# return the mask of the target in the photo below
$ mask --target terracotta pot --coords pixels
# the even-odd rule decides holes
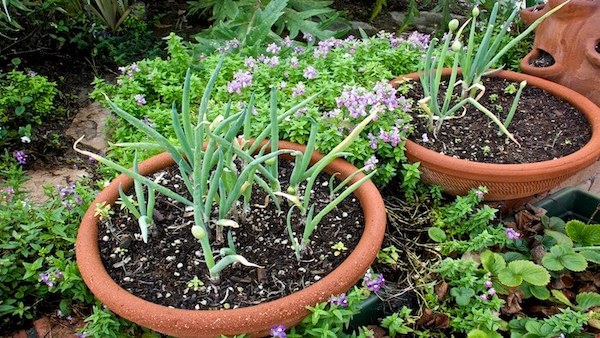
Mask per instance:
[[[76,242],[76,257],[80,272],[86,284],[97,298],[112,311],[125,318],[140,325],[171,336],[180,337],[218,337],[222,334],[230,336],[245,333],[255,337],[268,335],[271,326],[280,324],[290,327],[300,322],[310,312],[305,308],[326,300],[330,296],[348,291],[364,274],[374,259],[382,243],[386,226],[386,215],[383,200],[376,186],[370,181],[365,182],[354,193],[364,211],[365,229],[356,248],[340,266],[319,281],[300,291],[276,300],[254,306],[228,310],[187,310],[170,308],[152,303],[132,295],[122,288],[109,276],[104,267],[99,254],[97,218],[94,214],[96,204],[103,202],[113,204],[119,196],[118,189],[119,184],[123,184],[124,190],[133,184],[132,179],[122,174],[98,195],[87,211],[81,223]],[[142,162],[139,166],[140,174],[147,175],[175,165],[168,153],[163,153]],[[342,180],[357,169],[344,160],[337,159],[324,170],[331,174],[339,171]],[[280,141],[280,149],[290,149],[303,151],[306,147],[291,143]],[[313,163],[323,157],[315,151],[312,156]]]
[[[454,195],[464,195],[471,189],[480,186],[486,186],[490,192],[484,198],[491,201],[519,199],[532,196],[539,193],[546,192],[577,172],[592,164],[600,158],[600,108],[580,94],[570,89],[555,83],[529,75],[508,71],[500,71],[492,75],[516,82],[527,81],[528,85],[539,88],[562,99],[577,108],[586,117],[592,128],[592,136],[589,142],[578,151],[558,159],[540,162],[523,164],[497,164],[476,162],[444,155],[408,140],[406,144],[406,155],[410,162],[421,162],[421,179],[428,183],[435,184],[442,186],[445,192]],[[394,86],[406,78],[418,81],[419,73],[412,73],[391,81]],[[444,69],[444,76],[449,76],[452,69]]]
[[[523,72],[550,80],[559,83],[580,93],[592,100],[596,105],[600,105],[600,0],[571,0],[568,4],[542,22],[535,30],[535,37],[533,49],[521,61],[520,66]],[[521,17],[525,24],[529,25],[553,8],[565,2],[565,0],[549,0],[547,4],[527,8],[521,11]],[[554,64],[547,67],[537,67],[529,63],[538,58],[542,52],[548,53],[554,60]]]

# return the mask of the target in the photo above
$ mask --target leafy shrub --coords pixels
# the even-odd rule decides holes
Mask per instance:
[[[269,95],[271,86],[278,86],[278,101],[283,112],[310,95],[321,92],[318,98],[293,118],[285,120],[280,130],[281,138],[299,143],[306,143],[312,119],[319,122],[317,146],[321,152],[328,152],[343,139],[343,135],[355,125],[355,117],[338,113],[338,105],[345,104],[335,100],[345,90],[349,100],[359,97],[364,91],[360,87],[370,91],[378,84],[383,88],[390,79],[415,70],[421,58],[422,47],[426,40],[421,36],[415,35],[405,40],[384,33],[378,37],[361,40],[350,37],[345,40],[330,39],[305,48],[290,41],[270,45],[259,57],[248,56],[248,49],[230,53],[225,61],[215,86],[211,102],[215,108],[211,112],[220,111],[231,100],[233,108],[246,101],[253,95],[257,123],[253,124],[254,132],[261,131],[269,120]],[[117,79],[117,85],[110,85],[98,79],[92,98],[103,100],[104,92],[119,106],[139,119],[145,118],[157,131],[169,135],[175,135],[170,125],[169,111],[173,102],[179,102],[185,71],[190,64],[199,70],[191,78],[192,105],[197,107],[200,94],[219,58],[219,54],[204,56],[191,56],[190,51],[181,43],[181,39],[173,35],[168,38],[169,57],[165,60],[144,60],[122,68],[123,75]],[[378,120],[370,124],[360,138],[355,141],[349,150],[349,160],[360,167],[374,155],[378,160],[378,173],[374,179],[380,183],[388,182],[396,174],[400,163],[404,161],[403,144],[406,134],[410,132],[409,117],[404,111],[411,103],[400,98],[401,103],[394,113],[380,116]],[[141,133],[117,120],[111,124],[113,141],[118,142],[137,142],[141,140]],[[124,164],[131,164],[132,154],[113,147],[111,157],[122,159]],[[237,87],[240,76],[251,76],[251,86]]]
[[[2,96],[0,96],[0,146],[12,140],[18,136],[30,136],[25,134],[24,130],[30,129],[32,125],[38,125],[53,112],[53,100],[58,92],[56,88],[56,83],[48,81],[47,77],[36,75],[33,72],[25,73],[21,71],[14,70],[7,73],[0,72],[0,88],[2,88]]]
[[[39,308],[55,302],[63,313],[68,314],[72,302],[92,302],[93,298],[80,277],[74,257],[74,245],[78,224],[93,196],[88,187],[80,184],[56,188],[47,187],[46,194],[49,199],[40,205],[34,205],[19,188],[23,180],[23,173],[7,151],[1,158],[3,163],[0,168],[0,225],[0,251],[3,255],[0,259],[0,332],[6,331],[9,325],[16,326],[35,317]]]

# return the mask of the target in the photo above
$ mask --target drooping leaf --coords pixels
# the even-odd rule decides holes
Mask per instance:
[[[579,293],[576,297],[576,301],[578,306],[583,310],[581,311],[585,311],[593,307],[599,307],[600,305],[600,294],[593,292],[582,292],[584,293]]]
[[[582,256],[584,256],[587,260],[596,264],[600,264],[600,253],[599,251],[589,250],[584,250],[579,252]]]
[[[591,246],[600,244],[600,224],[586,224],[578,220],[571,220],[566,223],[565,230],[568,236],[575,242],[579,243],[584,246]]]
[[[569,299],[565,296],[563,292],[559,290],[553,289],[552,291],[551,289],[551,293],[556,299],[556,300],[566,305],[573,307],[573,305]]]
[[[544,286],[540,286],[530,285],[529,290],[532,295],[538,299],[542,300],[546,300],[550,297],[550,293],[548,289]]]

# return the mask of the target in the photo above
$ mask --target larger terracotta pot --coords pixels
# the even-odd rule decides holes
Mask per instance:
[[[592,164],[600,158],[600,108],[588,99],[576,92],[563,86],[534,76],[508,71],[500,71],[492,75],[516,82],[526,80],[529,86],[537,87],[560,98],[576,107],[586,117],[592,128],[592,136],[589,142],[578,151],[558,159],[540,162],[521,164],[498,164],[477,162],[451,157],[426,148],[414,142],[408,140],[406,144],[406,155],[410,162],[421,162],[421,179],[427,183],[440,185],[447,193],[455,195],[464,195],[470,190],[479,186],[486,186],[489,191],[485,198],[490,201],[520,199],[550,190],[577,172]],[[396,85],[404,79],[418,80],[418,73],[412,73],[392,80],[391,84]],[[449,76],[452,69],[444,69],[444,76]]]
[[[94,215],[96,203],[105,202],[112,205],[118,197],[118,188],[121,183],[125,190],[133,184],[132,178],[121,175],[98,195],[87,211],[80,225],[76,243],[76,257],[80,272],[86,284],[97,298],[112,311],[125,318],[140,325],[171,336],[180,337],[216,337],[246,333],[256,337],[267,335],[272,326],[280,324],[290,327],[300,322],[310,312],[305,308],[326,300],[330,296],[348,291],[364,274],[374,259],[382,243],[386,225],[386,215],[383,200],[376,186],[370,181],[365,182],[354,193],[361,205],[364,214],[365,224],[363,233],[355,249],[343,263],[328,275],[305,289],[282,298],[255,306],[226,310],[187,310],[171,308],[155,304],[132,295],[117,284],[107,273],[101,260],[98,247],[98,219]],[[142,162],[139,166],[140,174],[147,175],[175,165],[168,153],[163,153]],[[340,179],[347,177],[357,169],[344,160],[337,159],[324,170],[331,174],[338,172]],[[279,148],[303,151],[306,147],[282,141]],[[313,163],[323,157],[315,151],[312,155]]]

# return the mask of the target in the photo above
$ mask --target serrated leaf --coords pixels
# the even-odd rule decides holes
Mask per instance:
[[[489,338],[488,334],[485,332],[481,330],[477,329],[473,329],[468,333],[467,338]]]
[[[591,246],[600,244],[600,224],[591,224],[587,225],[579,220],[571,220],[566,223],[565,230],[567,234],[573,241],[581,244],[585,246]]]
[[[600,294],[593,292],[582,292],[584,293],[579,293],[576,297],[576,301],[578,306],[583,310],[581,311],[585,311],[593,307],[599,307],[600,305]]]
[[[584,271],[587,267],[587,262],[584,256],[574,251],[571,247],[564,245],[556,245],[550,248],[550,252],[544,255],[542,259],[542,264],[548,269],[552,271],[558,271],[564,268],[573,271]]]
[[[550,275],[545,268],[530,261],[522,260],[518,260],[509,263],[506,268],[499,272],[498,277],[501,282],[508,286],[513,286],[511,287],[519,286],[524,281],[525,281],[533,285],[544,286],[550,282]]]
[[[509,262],[517,260],[528,260],[531,258],[522,253],[511,251],[509,252],[503,253],[502,255],[506,262]]]
[[[551,289],[551,293],[556,299],[556,300],[562,303],[571,307],[573,307],[573,305],[570,300],[566,297],[562,291],[553,289],[552,291]]]
[[[445,241],[447,237],[445,231],[437,227],[430,227],[428,230],[428,234],[430,238],[431,239],[436,242],[440,243]]]
[[[502,270],[506,267],[506,262],[502,256],[489,250],[485,250],[480,256],[482,265],[483,265],[484,269],[490,272],[494,275],[498,274]]]
[[[589,261],[596,264],[600,264],[600,252],[592,250],[585,250],[578,252],[583,256]]]

